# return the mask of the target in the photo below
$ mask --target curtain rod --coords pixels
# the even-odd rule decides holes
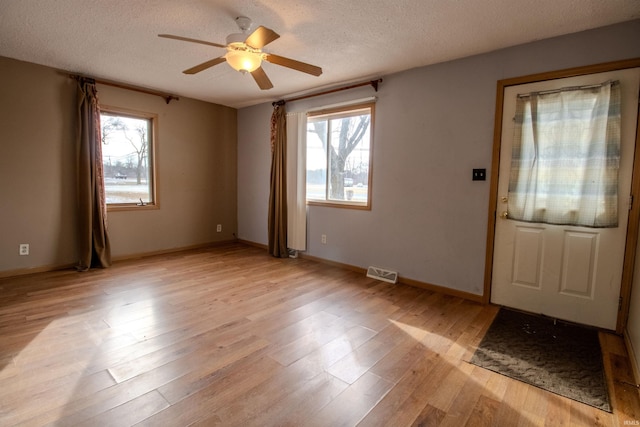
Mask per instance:
[[[100,84],[115,87],[143,93],[161,97],[164,99],[167,104],[169,104],[171,100],[179,100],[179,97],[172,95],[152,90],[110,81],[102,80],[80,75],[74,74],[69,74],[68,77],[77,80],[81,78],[89,78],[93,80],[96,84]]]
[[[377,93],[378,89],[378,85],[384,80],[380,79],[359,83],[343,87],[320,92],[302,96],[296,97],[289,99],[280,100],[272,103],[273,106],[279,105],[283,105],[288,102],[292,102],[313,97],[325,95],[337,92],[351,89],[359,87],[371,85]]]
[[[556,89],[520,94],[517,95],[518,98],[525,98],[530,97],[534,94],[539,95],[555,94],[556,93],[573,91],[580,90],[584,90],[598,88],[602,87],[608,84],[614,85],[619,84],[619,81],[608,80],[608,81],[599,84],[595,84],[580,86],[573,86]]]

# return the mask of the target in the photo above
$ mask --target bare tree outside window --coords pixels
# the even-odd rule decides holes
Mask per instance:
[[[112,111],[102,111],[101,117],[102,145],[107,205],[129,205],[142,206],[154,203],[154,191],[152,157],[152,141],[153,117],[127,115]]]

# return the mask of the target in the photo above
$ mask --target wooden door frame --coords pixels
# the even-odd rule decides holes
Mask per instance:
[[[626,69],[640,67],[640,58],[604,63],[512,78],[497,81],[496,103],[490,186],[484,284],[482,302],[486,304],[490,303],[493,266],[495,227],[496,223],[496,208],[498,197],[498,180],[499,176],[504,92],[507,87],[525,84]],[[628,318],[632,283],[635,263],[640,214],[640,106],[636,126],[635,156],[633,161],[632,182],[631,192],[634,202],[629,213],[620,292],[620,306],[616,326],[616,333],[622,334]]]

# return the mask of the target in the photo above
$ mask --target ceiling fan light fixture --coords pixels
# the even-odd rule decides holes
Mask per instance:
[[[236,70],[244,73],[249,72],[253,72],[261,66],[262,58],[259,54],[247,51],[237,50],[229,50],[225,56],[227,62],[230,66]]]
[[[249,72],[261,90],[267,90],[274,87],[261,65],[263,61],[316,76],[322,75],[322,69],[316,66],[262,51],[263,47],[278,39],[280,35],[267,27],[261,26],[250,32],[252,23],[249,18],[241,16],[235,19],[237,24],[242,33],[229,34],[226,45],[180,36],[168,34],[158,34],[159,37],[207,45],[219,48],[226,48],[227,52],[223,55],[209,60],[183,71],[184,74],[192,75],[201,72],[219,64],[226,62],[235,70],[245,74]]]

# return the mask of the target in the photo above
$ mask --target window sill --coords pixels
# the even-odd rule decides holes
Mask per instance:
[[[142,205],[136,204],[111,204],[107,205],[107,212],[121,211],[125,211],[148,210],[159,210],[159,205],[152,203]]]
[[[371,206],[370,203],[356,203],[347,201],[343,202],[331,200],[332,201],[311,200],[307,200],[307,206],[319,206],[337,208],[351,209],[362,210],[371,210]]]

